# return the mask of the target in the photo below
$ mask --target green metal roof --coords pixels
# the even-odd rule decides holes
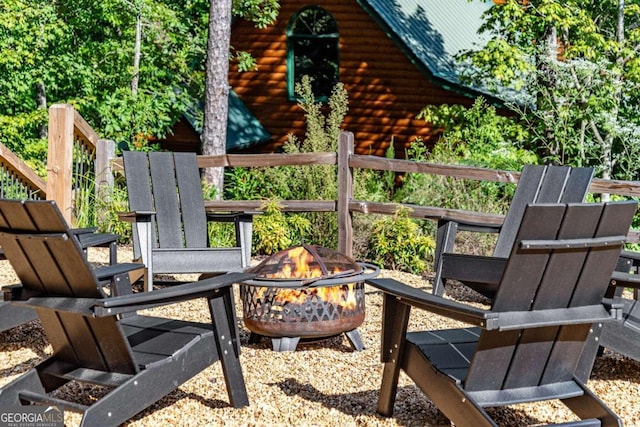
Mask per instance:
[[[230,151],[248,148],[270,139],[271,135],[261,124],[257,118],[250,111],[233,90],[230,90],[228,100],[228,109],[227,132],[226,150]],[[197,101],[190,110],[185,113],[186,118],[197,133],[201,135],[202,131],[203,105],[202,101]]]
[[[487,35],[478,35],[478,30],[483,21],[482,14],[492,6],[492,2],[460,0],[358,0],[361,5],[418,66],[429,74],[434,82],[448,89],[461,89],[465,92],[487,92],[480,87],[463,86],[459,78],[463,65],[455,61],[454,56],[464,50],[476,50],[482,48],[488,40]]]

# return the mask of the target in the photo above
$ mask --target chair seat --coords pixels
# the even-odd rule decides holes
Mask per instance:
[[[413,345],[427,358],[432,365],[440,371],[450,376],[458,382],[464,381],[470,364],[471,359],[475,351],[480,333],[480,328],[464,328],[462,329],[454,329],[427,331],[411,332],[407,334],[406,339],[408,344]]]
[[[201,340],[206,340],[214,346],[212,326],[202,323],[139,315],[124,318],[120,324],[131,346],[135,360],[140,369],[146,369],[163,362],[167,358],[174,357],[180,352],[194,345]]]

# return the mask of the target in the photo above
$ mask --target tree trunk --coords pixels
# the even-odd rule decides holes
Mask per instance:
[[[41,109],[47,109],[46,88],[44,82],[38,81],[36,84],[36,108]],[[38,130],[38,134],[39,138],[44,139],[48,138],[48,125],[49,124],[45,123],[40,126]]]
[[[204,119],[202,137],[202,151],[204,155],[220,155],[226,153],[226,131],[228,112],[228,105],[229,85],[228,81],[231,22],[231,0],[225,0],[215,1],[211,0],[207,49],[205,92]],[[203,180],[217,189],[216,198],[220,199],[222,195],[224,168],[206,168]]]
[[[602,144],[603,162],[602,178],[609,179],[612,177],[614,164],[613,157],[613,144],[614,136],[611,132],[601,138]],[[621,48],[625,41],[625,25],[624,16],[625,0],[618,0],[617,5],[616,40]],[[617,88],[614,94],[614,98],[615,102],[611,112],[611,117],[617,121],[622,97],[622,76],[620,73],[616,78],[618,81],[615,87]],[[616,61],[621,70],[624,65],[624,59],[619,52]],[[601,200],[606,203],[610,198],[610,194],[601,194]]]
[[[141,52],[142,22],[141,13],[142,12],[138,12],[137,16],[136,25],[135,42],[134,53],[133,70],[133,74],[131,84],[132,97],[136,97],[138,91],[139,75]]]

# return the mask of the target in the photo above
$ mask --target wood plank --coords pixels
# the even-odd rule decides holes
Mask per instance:
[[[173,153],[179,197],[180,207],[184,237],[185,241],[184,246],[191,248],[206,248],[208,244],[207,220],[204,207],[202,188],[202,183],[195,153]]]
[[[21,182],[24,182],[31,191],[38,193],[43,196],[46,195],[46,183],[41,177],[34,172],[32,168],[25,163],[3,144],[0,142],[0,156],[2,159],[2,166],[6,168],[18,177]]]
[[[176,248],[184,247],[184,241],[182,232],[182,228],[176,178],[172,153],[154,152],[148,153],[150,174],[151,174],[153,200],[156,214],[157,236],[159,247]]]

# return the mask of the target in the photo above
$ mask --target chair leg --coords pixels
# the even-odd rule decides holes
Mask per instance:
[[[236,222],[236,240],[242,251],[242,267],[246,268],[250,267],[251,263],[252,241],[253,215],[241,215]]]
[[[439,220],[436,239],[436,252],[434,255],[434,270],[435,274],[432,286],[433,288],[432,293],[439,296],[444,295],[446,278],[442,278],[442,254],[445,253],[452,252],[457,234],[458,226],[457,222]]]
[[[249,405],[248,397],[244,379],[239,358],[240,350],[235,312],[235,306],[233,300],[232,287],[229,286],[224,288],[220,289],[220,295],[213,297],[209,299],[209,307],[213,324],[213,329],[229,398],[230,402],[234,407],[239,408]]]
[[[377,412],[384,416],[392,416],[393,410],[402,360],[404,356],[404,347],[403,343],[406,335],[410,311],[410,306],[399,302],[396,298],[386,293],[383,300],[383,318],[381,352],[381,358],[384,365],[382,382],[378,401]]]

